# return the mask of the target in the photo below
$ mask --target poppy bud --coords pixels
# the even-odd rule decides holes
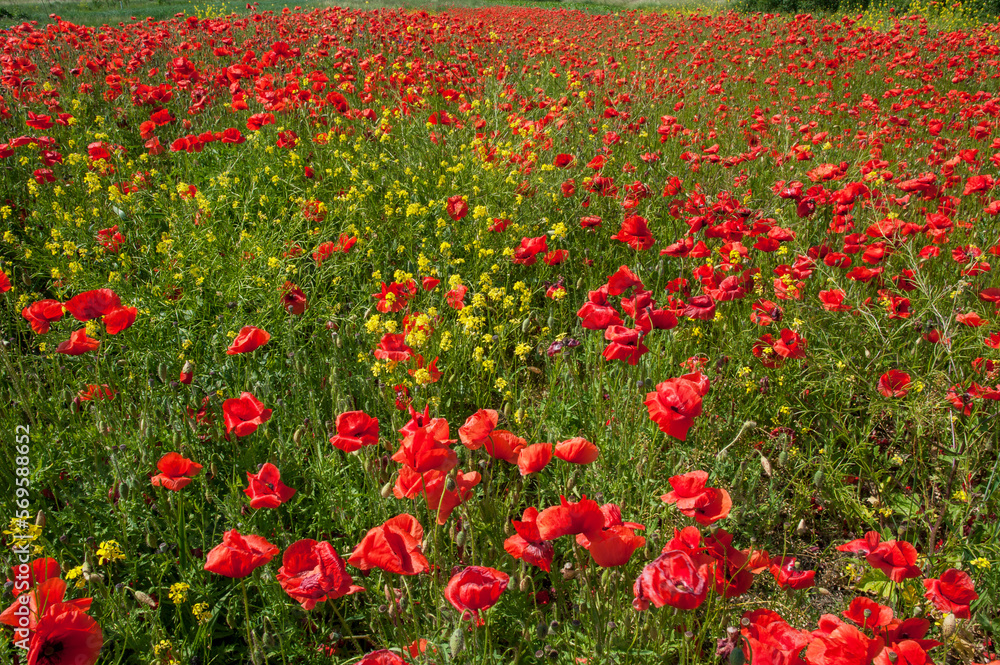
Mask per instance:
[[[530,317],[526,317],[523,321],[521,327],[522,333],[527,333],[530,323]]]
[[[503,410],[504,417],[509,419],[511,410],[511,406],[510,402],[506,402],[504,405]]]
[[[745,655],[742,648],[738,646],[731,651],[728,659],[730,665],[745,665],[746,660]]]
[[[449,647],[453,660],[464,648],[464,631],[462,626],[460,623],[453,631],[449,640]]]
[[[445,485],[447,491],[454,491],[457,486],[456,482],[453,476],[449,476],[446,481]]]
[[[458,533],[455,539],[456,545],[460,548],[464,548],[467,540],[467,536],[464,530]]]
[[[806,525],[806,522],[804,518],[801,518],[796,528],[796,534],[801,537],[804,537],[809,534],[809,530]]]
[[[151,532],[147,531],[145,539],[145,543],[147,547],[151,548],[155,548],[157,544]]]
[[[816,472],[813,479],[814,486],[818,489],[820,489],[823,483],[825,478],[825,474],[823,470],[819,468]]]
[[[120,497],[124,499],[128,497],[129,488],[128,483],[122,482],[119,487],[119,493]],[[43,523],[42,526],[44,526],[44,516],[40,511],[40,515]]]
[[[136,600],[154,610],[157,606],[157,603],[147,594],[141,591],[133,591],[134,596]]]
[[[46,521],[46,517],[43,511],[39,510],[36,516],[35,524],[37,527],[44,528]]]
[[[299,445],[301,441],[304,432],[304,428],[300,427],[300,428],[296,429],[292,436],[293,442],[297,445]]]
[[[769,477],[771,477],[773,472],[772,467],[769,460],[762,454],[760,454],[761,465],[765,474]]]
[[[185,385],[190,385],[193,379],[193,373],[196,365],[188,359],[183,366],[179,378],[179,382]]]
[[[393,486],[393,482],[389,481],[381,488],[380,495],[384,498],[388,498],[392,493]]]
[[[779,467],[784,467],[787,462],[787,451],[782,450],[777,459],[777,463]]]
[[[822,587],[816,587],[816,592],[820,594],[818,595],[825,596],[830,596],[831,592],[827,589]]]
[[[552,330],[555,326],[555,322],[554,315],[550,313],[550,314],[547,320],[547,327]]]
[[[161,383],[166,383],[170,380],[169,375],[169,369],[165,363],[160,363],[157,370],[157,375]]]
[[[179,447],[181,442],[181,436],[179,431],[175,431],[172,436],[172,444],[175,449]]]
[[[545,622],[540,622],[536,627],[536,634],[538,639],[543,639],[547,636],[548,632],[548,626]]]
[[[956,617],[954,613],[946,613],[942,621],[941,632],[942,638],[947,640],[949,638],[954,634],[956,627]]]
[[[580,277],[577,282],[576,287],[577,291],[578,290],[582,289],[584,282],[584,278]]]

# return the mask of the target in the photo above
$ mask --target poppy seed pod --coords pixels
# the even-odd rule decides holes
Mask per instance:
[[[813,480],[813,484],[817,489],[821,489],[825,478],[825,474],[823,470],[819,468],[814,475]]]
[[[157,603],[147,594],[141,591],[133,591],[134,596],[136,600],[150,608],[154,610],[157,606]]]
[[[456,658],[464,649],[465,644],[464,639],[464,630],[462,625],[458,625],[452,632],[449,641],[449,647],[452,659]]]

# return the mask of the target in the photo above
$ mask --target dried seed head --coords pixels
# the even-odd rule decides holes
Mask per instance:
[[[157,607],[157,603],[147,594],[141,591],[133,591],[134,596],[138,602],[143,604],[152,609],[154,609]]]

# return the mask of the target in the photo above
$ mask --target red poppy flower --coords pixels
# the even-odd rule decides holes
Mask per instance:
[[[553,266],[557,265],[565,261],[568,257],[569,252],[564,249],[560,249],[549,252],[543,256],[543,262],[548,265]]]
[[[403,362],[412,357],[413,351],[405,342],[405,335],[386,333],[382,338],[374,352],[375,357],[379,359],[397,362]]]
[[[64,303],[64,308],[79,321],[84,322],[106,315],[121,307],[120,297],[113,291],[109,289],[96,289],[79,294]]]
[[[770,571],[778,585],[784,589],[791,589],[798,590],[815,586],[815,570],[803,571],[796,568],[796,557],[774,557],[771,562]]]
[[[897,397],[903,397],[907,395],[909,387],[911,384],[911,378],[909,374],[898,370],[890,370],[879,377],[878,386],[878,390],[881,395],[888,398]]]
[[[28,633],[36,631],[39,620],[43,617],[49,608],[58,603],[63,603],[67,586],[66,582],[57,577],[58,569],[54,575],[30,587],[30,592],[12,590],[16,597],[14,602],[0,615],[0,623],[16,628],[15,635],[22,635],[26,638]],[[66,602],[84,612],[88,611],[92,602],[92,598],[82,598]],[[27,625],[22,623],[23,619],[27,619]]]
[[[889,625],[893,618],[893,610],[889,607],[883,606],[873,600],[863,597],[858,597],[852,600],[847,610],[842,613],[844,617],[865,629],[871,631]]]
[[[517,464],[520,451],[525,447],[526,441],[510,432],[505,430],[495,430],[487,436],[483,442],[483,446],[488,455],[496,459],[502,460],[512,464]]]
[[[299,315],[303,314],[307,306],[307,300],[303,291],[294,284],[286,281],[279,291],[282,293],[281,300],[283,308],[290,314],[295,315]]]
[[[272,409],[265,409],[260,401],[249,392],[243,392],[239,398],[232,398],[225,400],[223,404],[224,418],[227,434],[234,433],[238,437],[245,437],[255,432],[260,425],[270,419],[272,413]]]
[[[827,311],[850,311],[852,307],[843,303],[846,295],[842,290],[836,289],[830,290],[820,291],[818,295],[823,307]]]
[[[344,562],[329,542],[319,542],[309,539],[302,539],[289,546],[282,555],[282,565],[276,576],[278,582],[288,595],[301,604],[303,609],[312,610],[317,603],[364,591],[364,588],[353,584],[353,579],[347,571]]]
[[[423,276],[421,280],[421,286],[424,291],[430,291],[435,290],[436,286],[440,284],[441,280],[435,277],[431,276]]]
[[[595,563],[601,567],[615,567],[627,564],[635,550],[645,545],[646,539],[642,536],[636,534],[633,528],[623,525],[612,525],[605,528],[594,537],[588,539],[587,549]],[[577,536],[578,541],[586,536]]]
[[[624,243],[626,243],[632,248],[636,250],[646,250],[656,243],[648,228],[647,220],[640,216],[634,215],[625,218],[618,233],[611,237]]]
[[[564,496],[560,496],[560,505],[549,507],[539,513],[536,520],[539,535],[541,540],[550,541],[565,535],[586,534],[588,538],[597,536],[598,532],[604,527],[605,517],[597,503],[584,495],[579,502],[568,502]]]
[[[714,317],[716,310],[716,306],[715,301],[709,296],[703,295],[701,296],[696,296],[690,300],[687,306],[683,311],[683,315],[694,320],[710,320]]]
[[[964,325],[971,327],[978,327],[987,323],[988,321],[980,316],[975,312],[968,312],[956,315],[956,321]]]
[[[921,573],[920,569],[915,565],[917,558],[917,552],[913,545],[905,541],[892,540],[883,542],[865,558],[869,564],[881,570],[894,582],[898,583],[905,579],[919,577]]]
[[[10,291],[12,287],[8,275],[2,270],[0,270],[0,293],[4,293]]]
[[[505,551],[513,557],[521,560],[530,565],[536,566],[549,573],[554,553],[554,548],[551,542],[542,539],[537,526],[537,518],[540,512],[534,507],[529,507],[524,510],[521,520],[511,520],[516,533],[505,540],[504,547]]]
[[[445,597],[461,614],[463,619],[472,619],[479,625],[484,625],[485,621],[481,618],[479,613],[495,605],[508,585],[509,575],[492,568],[480,566],[469,566],[452,576],[445,589]]]
[[[472,451],[482,447],[490,433],[497,427],[499,415],[497,411],[489,409],[480,409],[466,420],[464,424],[459,428],[459,436],[462,443]]]
[[[640,329],[627,328],[619,325],[611,325],[605,331],[605,339],[610,342],[601,355],[607,360],[622,360],[633,366],[637,364],[640,358],[650,350],[644,345],[643,340],[645,333]]]
[[[108,334],[115,335],[131,326],[135,322],[138,310],[134,307],[119,307],[106,314],[103,319]]]
[[[375,566],[390,573],[406,575],[415,575],[429,569],[429,565],[421,550],[423,530],[416,518],[408,514],[402,514],[388,520],[382,525],[371,529],[357,546],[347,562],[351,565],[362,570],[369,570]]]
[[[347,453],[354,452],[364,446],[377,445],[379,436],[379,421],[362,411],[350,411],[338,415],[336,422],[337,435],[330,439],[330,443],[335,447]]]
[[[516,248],[511,258],[515,264],[527,266],[533,265],[537,260],[537,254],[548,252],[547,241],[547,236],[543,235],[538,237],[530,238],[527,237],[523,238],[518,248]]]
[[[553,453],[553,445],[550,443],[538,443],[524,447],[519,451],[517,461],[521,476],[524,476],[539,472],[551,461]]]
[[[591,442],[581,437],[575,437],[558,443],[555,447],[555,456],[559,459],[568,462],[578,464],[589,464],[595,461],[599,455],[599,450],[597,446]]]
[[[209,552],[204,566],[204,570],[232,578],[243,578],[249,575],[257,568],[267,563],[278,553],[279,549],[260,536],[250,534],[243,536],[234,529],[224,532],[223,541]]]
[[[859,554],[866,556],[877,549],[880,543],[880,535],[874,531],[870,531],[865,534],[864,538],[851,541],[847,543],[837,546],[837,551]]]
[[[458,195],[447,198],[447,211],[449,215],[454,221],[458,221],[464,218],[467,214],[469,210],[469,205],[463,196]]]
[[[924,579],[923,584],[927,590],[923,596],[932,602],[940,611],[953,613],[958,619],[970,619],[970,604],[980,597],[975,591],[973,581],[967,573],[954,569],[947,569],[939,578]]]
[[[655,392],[648,393],[645,401],[650,419],[656,423],[663,433],[685,442],[688,431],[694,423],[694,418],[702,414],[702,398],[708,389],[708,380],[697,383],[682,377],[669,379],[657,385]]]
[[[840,621],[830,615],[825,615],[820,620],[821,629],[813,632],[814,638],[809,642],[805,654],[805,663],[827,663],[831,665],[849,665],[857,663],[869,663],[885,647],[882,638],[871,639],[852,625]],[[829,631],[822,630],[824,623],[829,627]],[[828,618],[834,621],[823,621]]]
[[[464,297],[469,289],[465,286],[460,284],[456,288],[449,290],[445,295],[448,306],[456,310],[460,310],[464,308]]]
[[[582,319],[581,323],[582,327],[592,330],[605,330],[612,326],[620,326],[623,322],[618,312],[607,303],[607,287],[602,287],[602,290],[591,291],[588,297],[588,301],[578,310],[577,316]]]
[[[281,483],[279,470],[272,463],[264,463],[257,475],[247,472],[248,486],[243,492],[251,499],[250,507],[255,509],[264,508],[276,508],[288,501],[297,491]]]
[[[781,330],[780,339],[776,341],[773,346],[774,351],[779,357],[796,359],[805,357],[806,341],[800,334],[786,328]]]
[[[420,473],[432,470],[448,471],[457,464],[457,453],[448,446],[452,441],[438,439],[429,427],[422,426],[404,437],[397,452],[392,456],[393,460],[405,465]]]
[[[29,323],[36,334],[44,334],[49,331],[51,322],[57,321],[61,320],[64,312],[62,303],[56,300],[46,299],[45,300],[37,301],[22,310],[22,315]]]
[[[668,550],[644,567],[633,587],[634,596],[633,607],[638,611],[647,610],[651,604],[657,607],[668,606],[683,610],[695,609],[703,603],[709,590],[708,579],[711,563],[697,564],[687,552],[680,550]]]
[[[57,664],[92,665],[97,661],[103,642],[103,633],[97,622],[73,603],[56,603],[49,606],[36,626],[31,639],[27,661],[29,665]]]
[[[575,161],[575,157],[571,155],[562,153],[556,155],[553,162],[554,165],[559,168],[564,168],[569,166]]]
[[[161,472],[150,479],[153,486],[161,486],[172,491],[177,491],[188,485],[194,477],[198,475],[203,466],[183,457],[178,453],[172,452],[163,456],[157,464],[157,469]]]
[[[250,352],[266,344],[270,338],[270,334],[264,330],[251,326],[243,326],[227,349],[227,355],[233,355]]]
[[[57,353],[68,355],[81,355],[87,352],[95,350],[99,347],[100,341],[87,337],[86,329],[80,329],[72,333],[69,339],[59,344],[56,350]]]
[[[636,286],[640,289],[643,289],[643,284],[636,274],[623,264],[615,273],[608,277],[607,284],[606,295],[611,296],[619,295],[625,292],[631,287]]]
[[[435,469],[424,473],[419,473],[405,465],[400,470],[393,492],[397,499],[414,498],[423,494],[428,509],[435,512],[438,524],[445,524],[453,510],[472,497],[472,490],[481,480],[481,475],[477,472],[463,472],[459,470],[453,476],[448,472],[444,472]],[[446,489],[453,483],[455,489]]]
[[[386,649],[382,649],[364,655],[355,665],[407,665],[407,662],[395,652]]]
[[[694,471],[686,474],[670,477],[669,482],[674,490],[660,497],[664,502],[670,504],[676,503],[680,512],[706,526],[728,516],[732,506],[731,498],[727,491],[723,489],[705,487],[708,477],[707,471]]]
[[[40,584],[51,578],[58,578],[61,573],[60,565],[56,559],[49,557],[34,559],[29,565],[26,579],[20,570],[20,564],[11,568],[12,579],[7,580],[13,584],[13,580],[17,580],[19,585],[27,582],[27,587],[16,586],[12,588],[12,593],[16,594]]]

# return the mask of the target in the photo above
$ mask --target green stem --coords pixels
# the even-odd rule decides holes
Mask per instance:
[[[248,648],[251,653],[251,661],[257,662],[253,658],[253,652],[254,648],[250,625],[250,621],[251,617],[249,607],[246,589],[245,578],[241,578],[240,583],[242,592],[246,623],[247,640]]]

